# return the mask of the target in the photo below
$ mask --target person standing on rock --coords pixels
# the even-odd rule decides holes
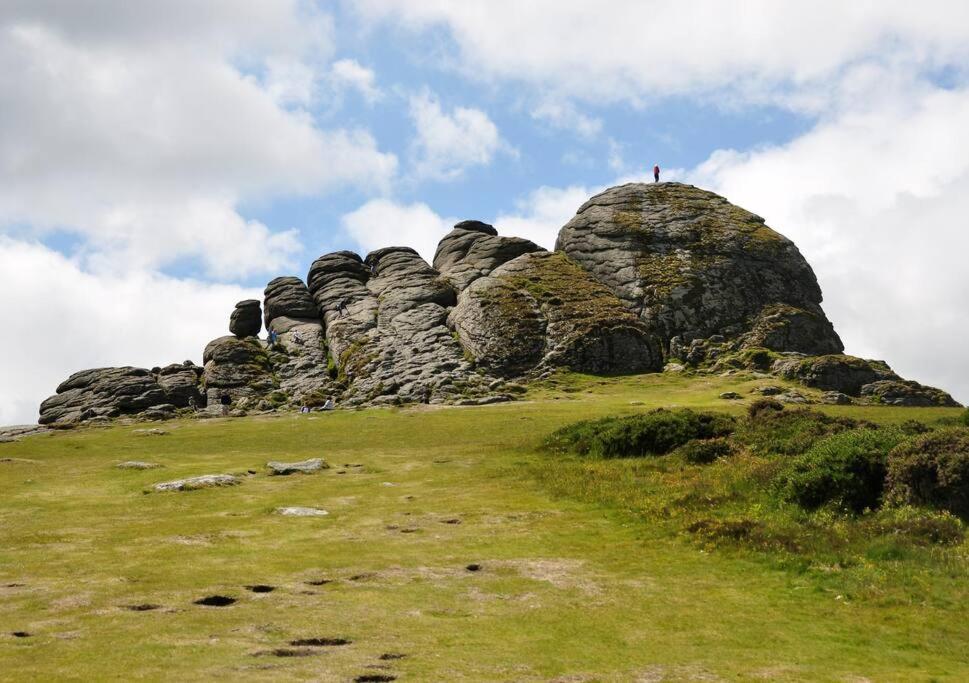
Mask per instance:
[[[653,169],[654,181],[654,182],[658,182],[659,180],[660,172],[660,168],[658,164],[656,164]]]

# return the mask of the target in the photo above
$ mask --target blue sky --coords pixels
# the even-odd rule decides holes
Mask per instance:
[[[38,404],[66,374],[83,367],[124,364],[148,366],[199,356],[206,341],[223,333],[234,301],[259,294],[266,281],[279,274],[304,275],[312,260],[326,251],[409,244],[428,257],[453,220],[478,218],[551,247],[559,228],[589,195],[612,184],[640,178],[658,161],[666,176],[707,187],[758,214],[797,243],[819,276],[827,311],[852,354],[886,359],[902,374],[942,386],[969,401],[969,321],[962,311],[969,292],[963,257],[969,247],[969,5],[955,1],[851,3],[698,0],[690,4],[625,0],[604,2],[481,0],[170,0],[161,4],[114,0],[12,0],[0,6],[0,291],[7,292],[6,314],[30,328],[35,362],[22,363],[15,336],[0,337],[0,423],[32,421]]]

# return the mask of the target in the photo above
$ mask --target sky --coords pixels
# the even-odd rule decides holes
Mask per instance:
[[[275,275],[305,275],[312,260],[328,251],[410,245],[430,260],[438,240],[460,219],[478,219],[551,248],[558,230],[590,195],[614,184],[645,179],[656,162],[665,178],[707,187],[760,216],[796,243],[819,277],[826,311],[851,354],[887,360],[899,374],[947,389],[965,403],[969,396],[969,2],[699,0],[693,2],[530,0],[173,0],[131,3],[126,0],[4,0],[0,7],[0,297],[9,328],[0,338],[0,424],[34,422],[38,403],[72,372],[89,367],[199,361],[206,341],[224,334],[235,301],[256,297]]]

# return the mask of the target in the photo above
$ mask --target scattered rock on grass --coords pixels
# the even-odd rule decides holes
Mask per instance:
[[[821,402],[825,404],[836,405],[846,405],[852,403],[852,399],[845,394],[837,391],[828,391],[821,394]]]
[[[132,431],[132,435],[143,436],[160,436],[169,434],[169,431],[159,428],[143,428],[141,429],[136,429]]]
[[[284,516],[306,517],[321,516],[325,516],[329,514],[327,510],[317,508],[305,507],[292,506],[288,507],[282,507],[275,510],[276,514]]]
[[[123,608],[132,611],[151,611],[155,610],[160,609],[160,605],[148,603],[143,603],[141,604],[127,605]]]
[[[143,461],[126,461],[116,465],[116,468],[123,469],[128,469],[141,470],[152,469],[161,467],[161,464]]]
[[[470,572],[476,572],[481,570],[481,565],[476,563],[471,563],[466,566],[465,569]]]
[[[728,391],[720,394],[719,398],[727,400],[738,400],[743,397],[738,393],[733,391]]]
[[[21,638],[25,638],[30,637],[33,635],[28,632],[24,631],[15,631],[10,634],[14,637]]]
[[[238,477],[225,474],[215,474],[213,475],[205,475],[155,484],[153,488],[157,492],[180,491],[188,491],[209,488],[232,486],[242,483]]]
[[[389,683],[398,679],[395,675],[387,674],[365,674],[355,678],[353,683]]]
[[[320,458],[314,458],[303,461],[288,463],[273,461],[266,463],[271,475],[288,475],[296,473],[310,474],[324,469],[328,469],[329,465]]]
[[[380,655],[378,659],[382,661],[386,661],[399,660],[405,658],[407,655],[400,653],[385,653]]]

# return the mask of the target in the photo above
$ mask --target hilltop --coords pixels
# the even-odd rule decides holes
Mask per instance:
[[[900,378],[886,363],[843,355],[843,344],[821,307],[822,294],[812,269],[792,242],[766,225],[763,219],[708,191],[680,183],[632,184],[611,188],[589,199],[561,230],[553,253],[519,237],[498,235],[492,225],[465,220],[444,236],[430,265],[409,247],[386,247],[362,256],[348,251],[327,254],[314,261],[306,277],[282,276],[268,282],[263,300],[240,301],[229,315],[229,334],[206,344],[200,367],[189,361],[150,368],[115,367],[79,371],[64,381],[40,407],[40,424],[64,427],[128,416],[164,420],[199,409],[220,415],[222,401],[230,401],[233,416],[322,405],[331,396],[340,406],[424,404],[477,405],[516,399],[526,384],[560,369],[606,375],[657,372],[721,373],[744,370],[783,378],[826,392],[815,400],[796,390],[785,392],[781,400],[920,406],[957,406],[946,392]],[[258,337],[264,326],[279,336],[274,346]]]

